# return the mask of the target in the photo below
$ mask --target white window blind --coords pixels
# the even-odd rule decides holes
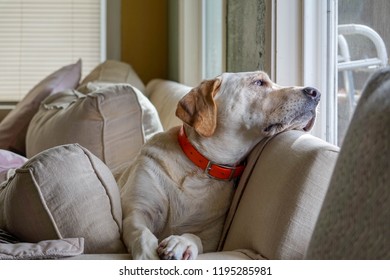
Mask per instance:
[[[82,59],[83,75],[88,74],[101,60],[102,49],[101,42],[101,10],[103,1],[99,0],[0,0],[0,101],[18,101],[38,82],[61,67],[75,62],[80,58]]]

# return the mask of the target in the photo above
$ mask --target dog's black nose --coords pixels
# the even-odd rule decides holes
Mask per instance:
[[[307,96],[311,98],[316,101],[319,101],[321,94],[318,90],[312,87],[306,87],[303,89],[303,93]]]

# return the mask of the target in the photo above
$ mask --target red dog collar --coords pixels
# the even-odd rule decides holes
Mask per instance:
[[[179,130],[178,139],[179,143],[185,155],[197,166],[205,171],[210,177],[222,180],[229,180],[234,179],[241,176],[245,168],[244,164],[232,167],[224,165],[217,164],[209,160],[196,150],[189,141],[187,137],[183,126]]]

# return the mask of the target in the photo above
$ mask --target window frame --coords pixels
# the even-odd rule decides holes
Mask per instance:
[[[293,85],[314,86],[322,93],[316,123],[311,133],[316,136],[332,144],[337,144],[337,102],[336,98],[337,78],[336,58],[337,54],[336,28],[337,22],[337,0],[324,0],[320,1],[304,0],[270,0],[272,8],[268,11],[271,15],[272,42],[271,47],[271,77],[276,83],[284,85]],[[288,37],[284,34],[294,34]]]
[[[226,0],[215,0],[211,1],[203,0],[187,0],[185,1],[178,1],[178,15],[179,19],[178,42],[179,53],[178,78],[178,82],[191,86],[197,86],[202,80],[214,77],[222,72],[226,71],[226,55],[225,16],[226,12],[225,8],[226,4]],[[212,54],[218,53],[220,57],[214,57],[214,61],[209,61]],[[215,9],[212,13],[207,12],[210,8]],[[213,30],[208,29],[207,26],[214,26]]]

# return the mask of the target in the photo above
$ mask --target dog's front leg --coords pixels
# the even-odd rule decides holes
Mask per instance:
[[[134,210],[129,217],[124,219],[123,222],[124,233],[123,237],[124,241],[132,255],[133,259],[142,260],[154,260],[160,259],[157,253],[158,241],[156,237],[147,226],[148,222],[143,218],[141,213],[134,213]]]
[[[144,229],[139,229],[137,233],[137,231],[133,232],[136,233],[134,240],[131,242],[132,246],[131,250],[133,259],[140,260],[158,260],[160,259],[157,253],[156,249],[158,245],[158,241],[154,234],[148,229],[146,228],[142,228]]]
[[[139,166],[145,167],[146,163],[143,165],[138,165],[133,175],[129,177],[126,185],[122,187],[121,193],[123,220],[123,240],[128,250],[134,259],[159,259],[157,252],[158,244],[158,240],[155,234],[163,229],[167,219],[168,203],[168,199],[160,186],[160,182],[155,180],[159,177],[152,173],[147,172]]]
[[[174,259],[179,260],[185,260],[196,259],[198,255],[203,252],[203,248],[201,239],[197,236],[193,234],[187,234],[189,233],[178,236],[179,235],[172,235],[164,239],[159,245],[157,252],[161,259],[165,259],[170,260]]]

